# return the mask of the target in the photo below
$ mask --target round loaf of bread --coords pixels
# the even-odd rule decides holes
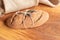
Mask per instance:
[[[46,12],[41,10],[29,10],[27,11],[23,11],[19,13],[14,14],[9,18],[6,20],[6,25],[12,28],[19,29],[32,28],[37,27],[43,24],[48,20],[49,16],[50,15]]]

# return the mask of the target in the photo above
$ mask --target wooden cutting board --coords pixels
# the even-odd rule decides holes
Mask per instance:
[[[42,4],[38,5],[40,6],[34,7],[33,8],[33,9],[37,9],[47,11],[49,13],[50,17],[48,21],[44,24],[36,28],[30,29],[24,29],[26,30],[18,29],[12,29],[8,27],[5,25],[4,24],[1,20],[0,23],[0,40],[60,40],[60,6],[55,7],[57,8],[52,8]]]

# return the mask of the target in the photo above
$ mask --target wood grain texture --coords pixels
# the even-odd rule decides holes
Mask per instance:
[[[26,30],[18,29],[13,29],[9,28],[5,25],[4,24],[1,20],[0,23],[0,40],[60,40],[60,6],[55,7],[57,8],[52,8],[45,5],[40,4],[39,6],[35,7],[33,7],[33,9],[37,9],[47,11],[49,13],[50,17],[48,21],[44,24],[36,28],[30,29],[24,29]]]

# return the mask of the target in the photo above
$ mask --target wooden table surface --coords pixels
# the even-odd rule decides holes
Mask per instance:
[[[60,6],[55,7],[57,8],[52,8],[45,5],[40,4],[39,6],[35,7],[32,8],[36,9],[40,9],[48,12],[50,16],[49,20],[44,24],[36,28],[30,29],[24,29],[26,30],[18,29],[13,29],[9,28],[5,25],[4,24],[1,20],[0,23],[0,40],[60,40]]]

